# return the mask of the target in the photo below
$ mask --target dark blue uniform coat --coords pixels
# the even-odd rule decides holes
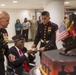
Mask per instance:
[[[34,42],[34,43],[37,47],[38,42],[41,40],[42,40],[41,43],[40,47],[45,47],[46,49],[44,50],[50,50],[58,48],[56,46],[55,40],[56,42],[56,30],[58,29],[58,25],[54,24],[56,23],[48,22],[47,25],[44,25],[42,22],[38,27],[38,28],[36,36]],[[47,41],[48,41],[48,42],[47,43]]]
[[[9,50],[7,43],[8,39],[8,34],[6,30],[2,28],[0,30],[0,75],[5,75],[4,62],[4,54],[7,58],[10,53]]]

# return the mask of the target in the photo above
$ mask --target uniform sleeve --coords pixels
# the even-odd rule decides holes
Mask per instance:
[[[56,24],[53,29],[53,32],[49,42],[45,45],[45,48],[48,49],[54,47],[55,47],[56,43],[55,45],[56,37],[56,31],[58,30],[58,26]]]
[[[40,34],[39,30],[39,26],[38,25],[37,31],[34,42],[34,43],[37,47],[38,42],[39,42],[41,37]]]
[[[10,53],[8,45],[5,47],[5,55],[8,59],[8,57]]]
[[[31,54],[28,56],[29,62],[33,62],[36,57],[35,55]]]

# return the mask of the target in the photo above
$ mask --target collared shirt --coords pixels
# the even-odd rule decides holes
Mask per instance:
[[[19,53],[19,49],[15,46],[15,47],[17,50],[20,56],[24,55],[28,58],[28,54],[26,53],[23,54],[22,52],[22,55]]]

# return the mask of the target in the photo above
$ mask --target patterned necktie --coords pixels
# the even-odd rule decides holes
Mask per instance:
[[[23,64],[25,71],[28,72],[30,71],[30,69],[26,61],[24,61]],[[19,50],[20,57],[21,55],[22,57],[22,53],[23,54],[21,50]]]

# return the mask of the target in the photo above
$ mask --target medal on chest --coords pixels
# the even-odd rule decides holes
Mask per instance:
[[[8,34],[6,33],[3,34],[4,40],[6,42],[8,42]]]
[[[48,27],[48,33],[52,32],[51,31],[51,27]]]

